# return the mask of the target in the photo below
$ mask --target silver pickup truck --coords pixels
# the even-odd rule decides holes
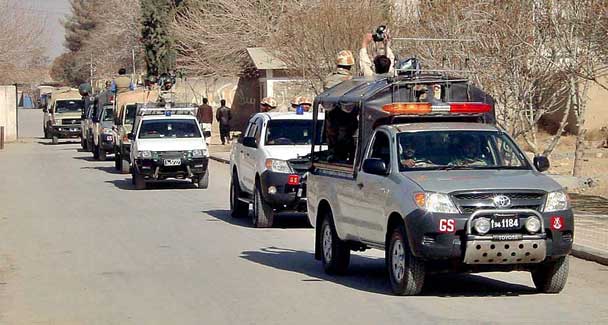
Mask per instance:
[[[313,165],[307,179],[308,213],[311,224],[316,227],[315,258],[322,260],[326,272],[334,275],[347,271],[351,250],[384,249],[390,283],[394,293],[400,295],[420,294],[427,273],[449,271],[454,272],[531,271],[533,281],[540,292],[557,293],[565,287],[568,271],[568,256],[573,242],[573,216],[568,197],[559,184],[541,173],[550,167],[546,157],[536,157],[531,162],[506,132],[493,124],[493,100],[464,80],[432,75],[390,80],[354,80],[335,87],[318,96],[315,102],[315,113],[322,106],[325,110],[325,135],[331,145],[327,152],[312,153]],[[349,130],[341,124],[349,114],[357,116],[358,126],[353,134],[355,145],[350,152],[342,148],[353,140],[341,138],[330,139],[339,133],[330,128]]]

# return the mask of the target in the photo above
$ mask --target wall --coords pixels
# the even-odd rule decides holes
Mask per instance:
[[[4,126],[5,138],[6,142],[16,141],[17,137],[17,119],[16,94],[16,90],[15,86],[0,86],[0,126]]]

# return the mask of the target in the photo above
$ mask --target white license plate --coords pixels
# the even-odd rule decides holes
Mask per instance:
[[[180,166],[181,164],[181,159],[164,159],[164,166]]]

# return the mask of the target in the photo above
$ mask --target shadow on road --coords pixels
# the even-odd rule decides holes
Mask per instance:
[[[608,215],[608,199],[600,196],[588,195],[573,193],[569,193],[572,203],[573,209],[577,212],[584,213],[597,214]]]
[[[273,229],[283,229],[306,228],[311,228],[307,216],[301,213],[281,213],[276,215],[274,220]],[[252,228],[251,215],[252,211],[250,211],[248,215],[238,218],[232,217],[229,210],[209,210],[207,211],[201,211],[220,220],[233,225]]]
[[[321,281],[327,281],[339,284],[353,289],[385,295],[392,295],[383,258],[375,258],[352,254],[349,268],[346,275],[340,276],[331,276],[324,273],[321,262],[314,259],[314,253],[274,247],[267,247],[257,251],[248,251],[242,252],[240,257],[247,260],[281,270],[300,273],[313,279],[301,279],[306,282]],[[494,297],[515,296],[535,294],[535,289],[524,285],[508,283],[503,281],[470,274],[438,274],[427,276],[422,296],[455,297]]]
[[[83,167],[79,168],[85,170],[87,169],[92,170],[97,170],[104,171],[111,174],[121,174],[119,170],[118,172],[114,166],[96,166],[94,167]]]
[[[107,157],[106,160],[102,161],[96,159],[92,156],[79,156],[77,157],[71,157],[74,159],[78,160],[82,160],[90,162],[99,162],[101,163],[109,161],[113,161],[113,158],[111,158]]]
[[[195,185],[188,181],[170,180],[165,181],[160,181],[148,182],[145,190],[140,190],[138,191],[161,190],[189,190],[198,189]],[[122,190],[136,190],[134,185],[132,183],[131,178],[127,178],[129,179],[109,180],[104,182],[112,184]],[[116,174],[120,174],[117,171]]]
[[[43,141],[37,141],[38,144],[40,144],[48,146],[52,146],[67,145],[80,144],[80,142],[70,141],[60,141],[56,144],[51,143],[53,142],[47,141],[49,142]]]

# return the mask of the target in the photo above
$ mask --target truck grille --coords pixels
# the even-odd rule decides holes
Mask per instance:
[[[495,209],[493,198],[499,195],[505,195],[511,200],[511,204],[510,208],[515,209],[532,209],[540,212],[544,202],[546,192],[511,192],[507,191],[503,192],[491,191],[493,192],[462,192],[452,193],[452,198],[458,209],[463,213],[470,214],[479,209]]]
[[[62,125],[80,125],[81,121],[81,119],[62,119],[61,121]]]
[[[182,158],[184,156],[184,152],[182,151],[160,151],[158,152],[159,158],[172,159]]]

